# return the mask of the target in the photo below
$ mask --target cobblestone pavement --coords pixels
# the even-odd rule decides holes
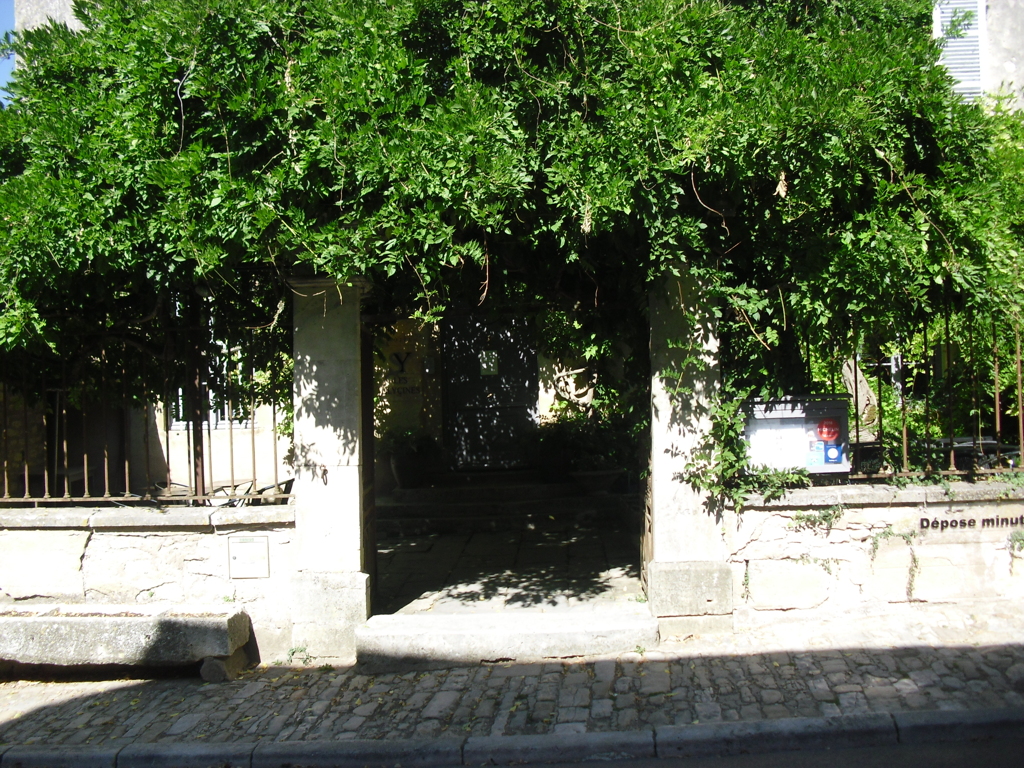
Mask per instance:
[[[379,739],[648,729],[656,725],[907,710],[1024,707],[1024,699],[1011,682],[1024,668],[1024,617],[1016,604],[985,605],[982,619],[961,608],[906,606],[882,617],[845,617],[830,623],[774,625],[732,636],[689,637],[665,643],[658,649],[603,658],[467,666],[453,669],[368,675],[355,668],[264,666],[231,683],[205,684],[197,679],[84,682],[0,682],[0,743],[123,745],[142,742],[199,742]]]

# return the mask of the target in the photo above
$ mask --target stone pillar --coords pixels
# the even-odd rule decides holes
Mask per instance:
[[[294,295],[294,487],[298,552],[292,620],[293,645],[318,659],[352,659],[355,654],[355,627],[367,620],[369,607],[369,577],[363,569],[362,513],[361,418],[360,290],[324,279],[292,280]]]
[[[668,622],[672,633],[697,629],[730,629],[733,604],[732,572],[727,562],[724,511],[707,493],[695,491],[681,476],[710,428],[709,406],[718,386],[718,342],[712,308],[693,279],[673,277],[652,289],[649,296],[652,375],[651,468],[651,524],[653,547],[647,567],[649,604],[657,617],[688,617]],[[700,359],[698,364],[685,362],[690,356]]]

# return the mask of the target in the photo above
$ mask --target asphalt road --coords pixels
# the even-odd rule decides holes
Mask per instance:
[[[954,742],[923,745],[904,745],[825,751],[778,752],[719,757],[677,759],[673,758],[658,758],[602,763],[609,768],[1021,768],[1024,764],[1024,736],[1019,740],[1005,740],[978,742]],[[588,764],[573,763],[548,766],[544,768],[579,768]]]

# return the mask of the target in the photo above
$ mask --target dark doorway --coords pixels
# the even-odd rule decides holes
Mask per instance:
[[[538,385],[537,353],[533,326],[529,319],[521,317],[487,317],[461,316],[446,320],[442,327],[442,351],[445,371],[444,390],[444,421],[445,441],[451,467],[457,471],[511,469],[525,465],[525,438],[536,425]]]
[[[415,455],[427,469],[419,483],[381,485],[376,498],[376,538],[379,566],[373,614],[502,614],[508,611],[610,610],[630,615],[646,611],[639,582],[638,495],[626,482],[604,494],[571,478],[566,467],[539,466],[536,451],[540,386],[536,317],[511,313],[480,316],[467,313],[446,317],[434,334],[401,348],[402,362],[411,351],[423,356],[422,386],[440,388],[438,399],[425,398],[420,413],[421,433],[441,422],[434,450],[419,448]]]

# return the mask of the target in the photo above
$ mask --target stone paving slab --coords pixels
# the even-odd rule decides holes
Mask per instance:
[[[383,614],[480,614],[502,612],[577,610],[585,606],[602,608],[637,601],[642,595],[636,553],[630,543],[636,539],[620,525],[568,525],[563,522],[542,523],[537,530],[451,534],[428,534],[381,540],[378,555],[378,601]]]
[[[196,679],[65,682],[12,681],[0,683],[0,744],[114,748],[151,744],[266,744],[518,736],[652,731],[666,726],[830,717],[858,714],[1024,708],[1018,673],[1024,668],[1024,617],[1016,604],[993,603],[970,607],[905,605],[863,624],[844,616],[832,622],[788,623],[727,636],[688,637],[662,643],[660,648],[605,657],[471,665],[429,671],[393,671],[369,675],[359,668],[265,666],[249,672],[237,681],[210,685]]]

